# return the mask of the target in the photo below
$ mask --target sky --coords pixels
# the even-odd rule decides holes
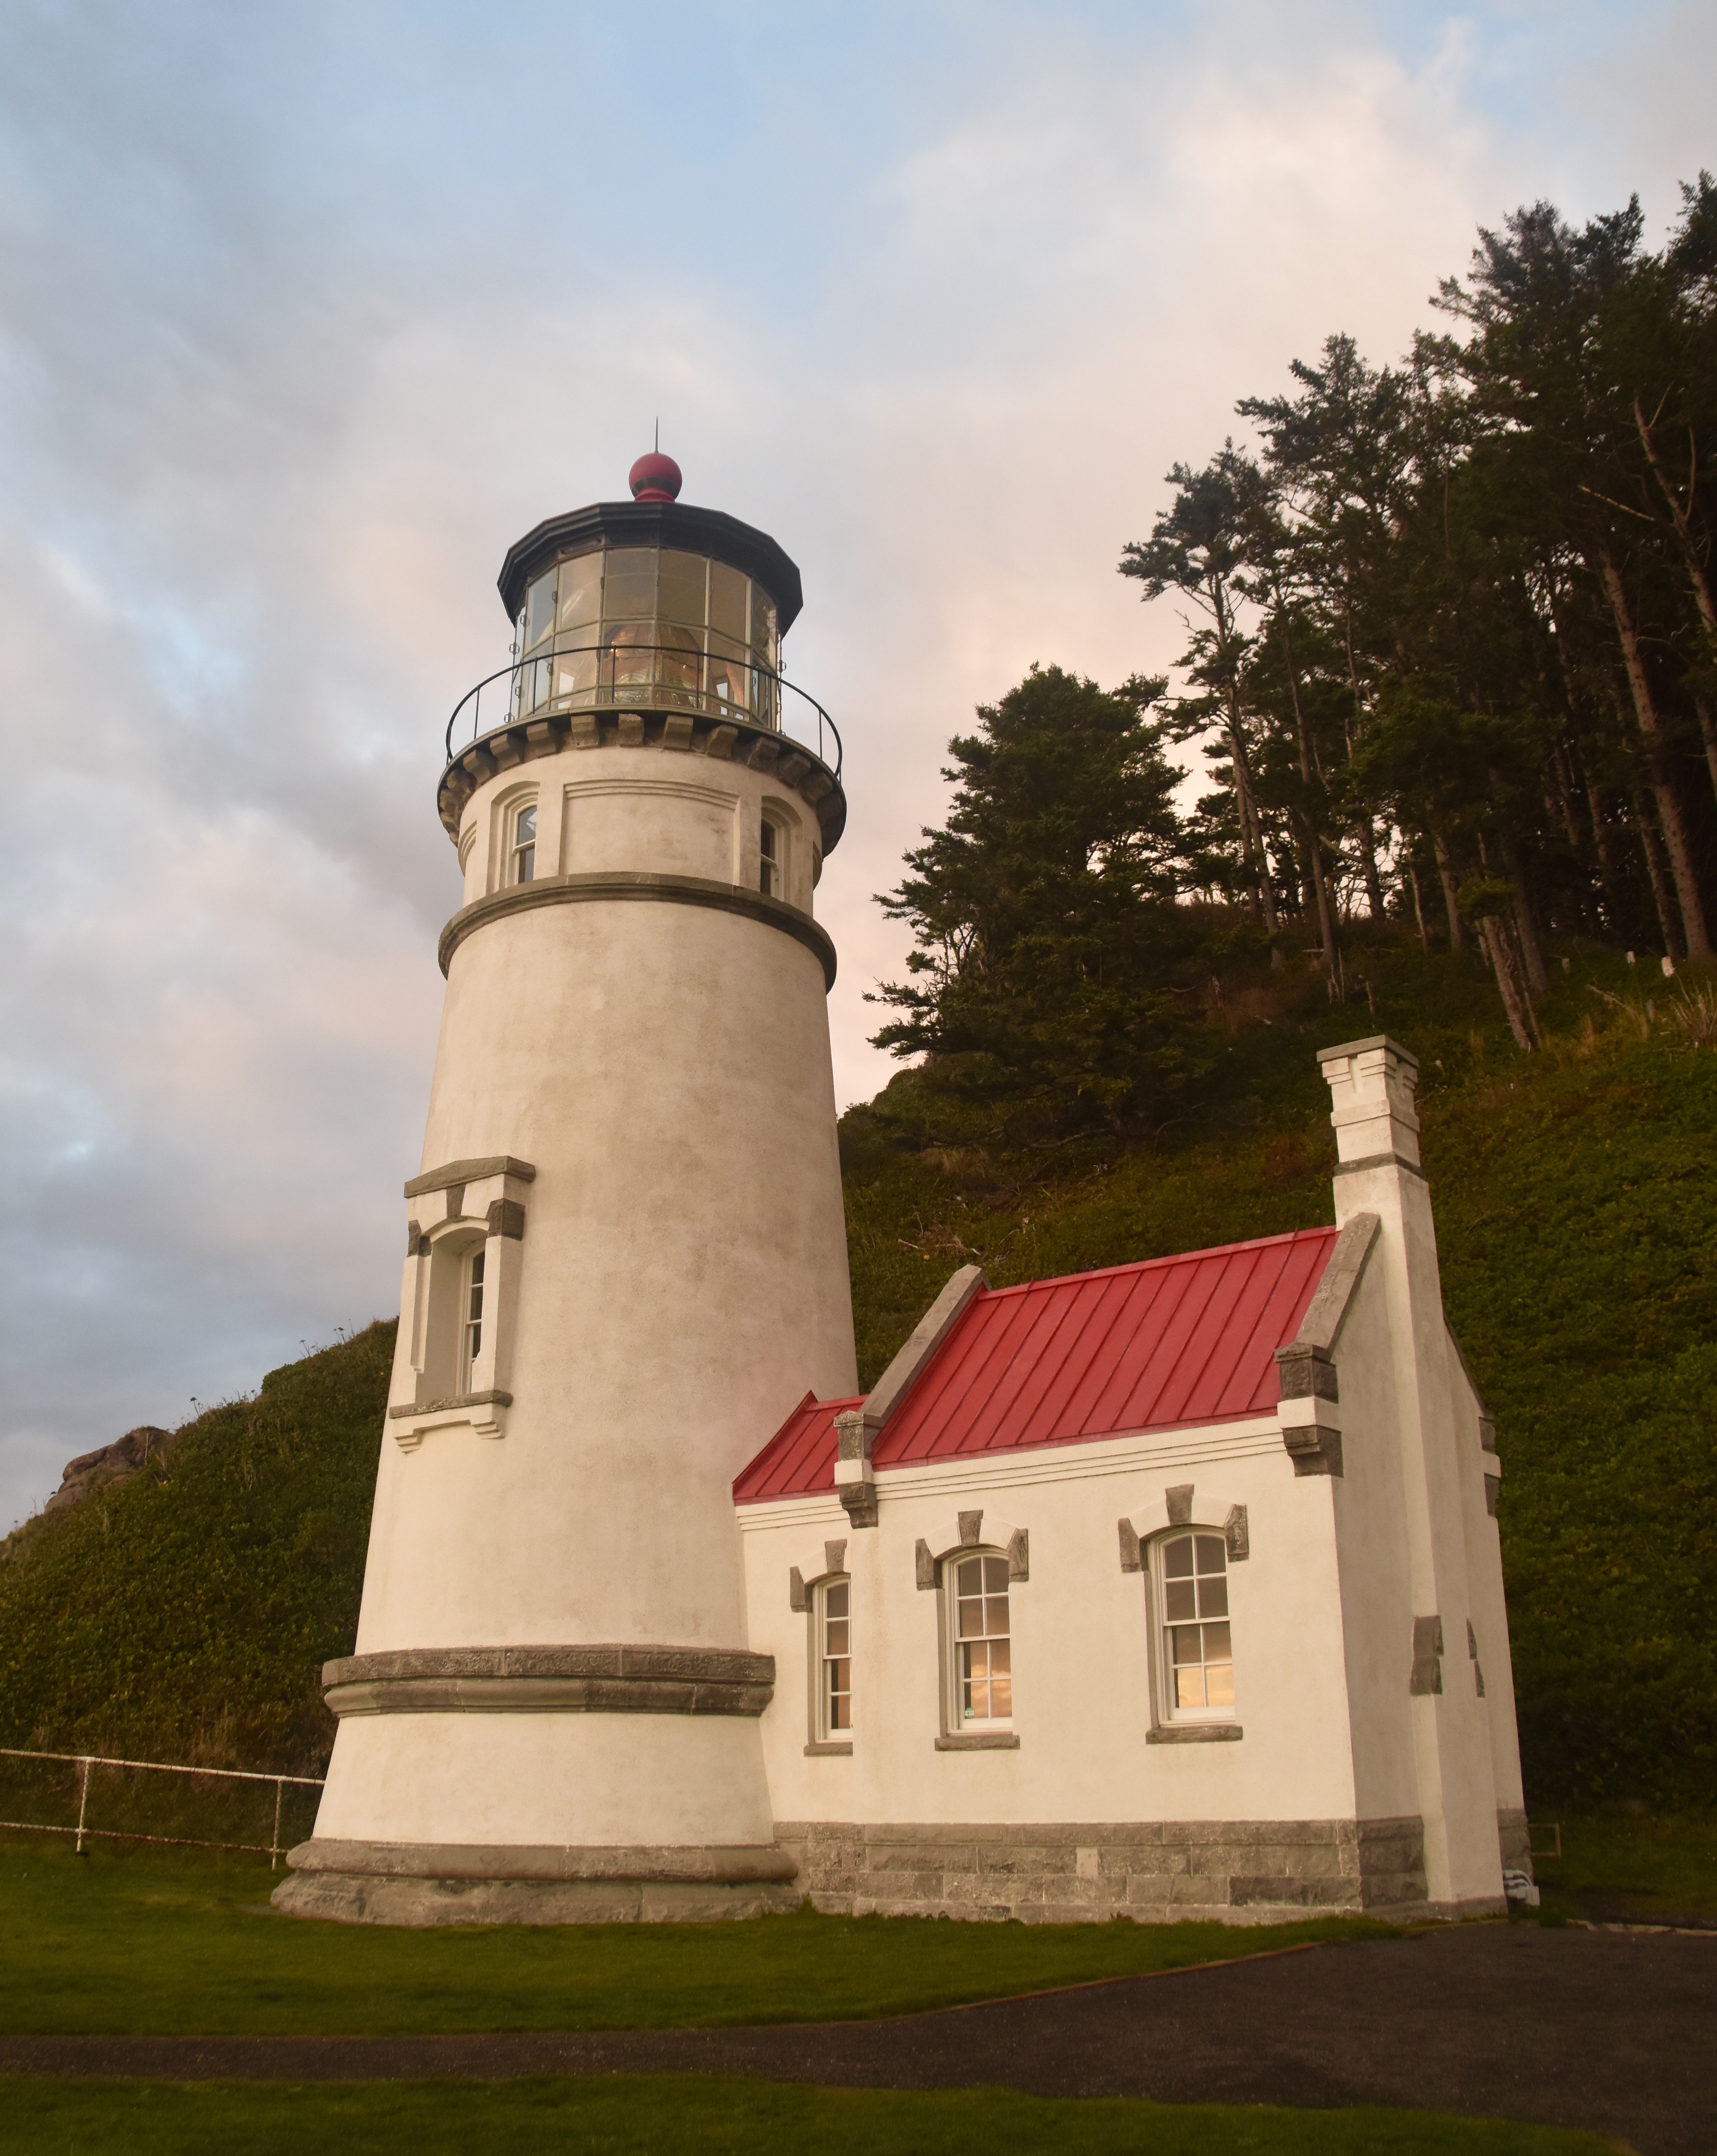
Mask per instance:
[[[1640,195],[1655,237],[1700,167],[1717,166],[1717,13],[1671,0],[1476,6],[1004,0],[866,6],[303,0],[272,10],[181,0],[9,0],[0,18],[0,1532],[41,1504],[69,1455],[254,1390],[265,1371],[398,1306],[402,1180],[416,1171],[443,988],[434,952],[459,878],[434,805],[444,724],[463,690],[508,655],[495,576],[509,543],[549,514],[616,497],[658,419],[692,501],[762,526],[799,562],[806,601],[783,662],[841,727],[851,817],[817,896],[841,960],[830,1009],[840,1101],[870,1098],[891,1075],[865,993],[901,970],[905,941],[873,901],[946,801],[944,743],[1038,661],[1113,682],[1172,665],[1181,630],[1115,571],[1165,501],[1162,475],[1243,434],[1232,410],[1341,331],[1378,362],[1404,351],[1439,278],[1464,268],[1477,228],[1540,197],[1580,220]]]

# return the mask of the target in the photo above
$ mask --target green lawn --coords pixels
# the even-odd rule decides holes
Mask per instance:
[[[266,1909],[273,1879],[265,1866],[237,1860],[100,1849],[84,1858],[14,1835],[0,1841],[0,2025],[11,2033],[394,2033],[669,2027],[871,2018],[1227,1958],[1311,1941],[1389,1935],[1388,1927],[1329,1917],[1263,1930],[1207,1924],[1026,1927],[796,1915],[701,1926],[610,1926],[412,1931],[289,1920]]]
[[[4,2087],[5,2145],[12,2148],[176,2156],[243,2149],[248,2156],[298,2156],[317,2148],[425,2156],[480,2148],[485,2156],[537,2156],[544,2148],[643,2156],[676,2147],[712,2152],[816,2151],[818,2156],[994,2155],[994,2152],[1079,2151],[1079,2156],[1207,2156],[1214,2149],[1277,2156],[1597,2156],[1617,2145],[1593,2134],[1421,2112],[1293,2111],[1267,2107],[1161,2106],[1123,2099],[1042,2099],[992,2090],[925,2093],[848,2092],[696,2076],[326,2086],[10,2081]]]
[[[1547,1912],[1610,1921],[1673,1922],[1679,1917],[1717,1920],[1717,1820],[1602,1816],[1567,1819],[1562,1822],[1563,1857],[1534,1860]]]

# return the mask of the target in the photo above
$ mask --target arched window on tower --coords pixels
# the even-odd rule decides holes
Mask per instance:
[[[775,820],[766,814],[761,821],[759,889],[763,895],[778,897],[784,896],[786,840],[784,828]]]
[[[534,800],[520,805],[513,813],[506,865],[506,882],[512,886],[527,884],[533,880],[535,873],[537,807]]]

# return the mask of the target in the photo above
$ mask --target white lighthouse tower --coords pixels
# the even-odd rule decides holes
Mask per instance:
[[[678,467],[655,455],[632,468],[633,501],[597,505],[542,523],[507,553],[499,585],[516,632],[515,661],[455,713],[439,805],[464,874],[464,901],[440,937],[447,990],[419,1173],[405,1185],[408,1259],[356,1653],[323,1673],[338,1732],[316,1830],[275,1899],[294,1912],[398,1922],[743,1915],[794,1901],[792,1861],[776,1848],[758,1723],[774,1682],[772,1659],[750,1651],[730,1485],[759,1441],[810,1389],[826,1398],[856,1389],[825,1000],[835,961],[812,892],[845,818],[838,738],[817,706],[784,709],[779,643],[802,604],[798,570],[771,537],[727,516],[680,504]]]

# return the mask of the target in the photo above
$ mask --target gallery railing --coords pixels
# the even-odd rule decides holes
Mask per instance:
[[[276,1868],[283,1850],[280,1833],[284,1794],[288,1789],[322,1789],[321,1779],[121,1759],[96,1755],[62,1754],[0,1748],[0,1759],[57,1764],[78,1768],[75,1822],[64,1824],[37,1820],[0,1819],[0,1830],[63,1835],[75,1837],[75,1853],[82,1855],[88,1839],[131,1840],[178,1846],[236,1850],[270,1856],[270,1870]],[[136,1774],[193,1777],[203,1781],[274,1785],[272,1836],[270,1844],[146,1830],[136,1823],[121,1825],[91,1825],[89,1816],[92,1771],[98,1768],[121,1769]],[[152,1825],[186,1824],[149,1815]],[[69,1809],[70,1791],[64,1797]]]
[[[609,641],[554,648],[514,661],[476,684],[457,704],[445,729],[446,760],[484,735],[532,716],[602,710],[676,711],[780,732],[812,752],[840,778],[843,752],[839,731],[821,705],[779,674],[754,662],[739,662],[681,644]]]

